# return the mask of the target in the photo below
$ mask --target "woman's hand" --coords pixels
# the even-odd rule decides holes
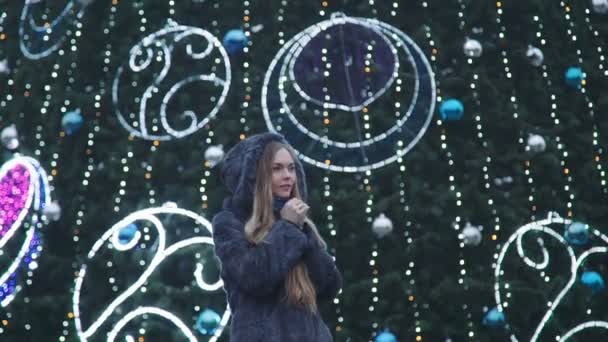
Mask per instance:
[[[280,213],[282,218],[295,224],[302,227],[305,218],[309,209],[308,205],[302,201],[296,198],[292,198],[285,204]]]

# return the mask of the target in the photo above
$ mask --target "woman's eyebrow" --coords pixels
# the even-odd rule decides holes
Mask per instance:
[[[273,165],[284,166],[282,165],[293,166],[296,164],[292,162],[288,163],[284,163],[274,162]]]

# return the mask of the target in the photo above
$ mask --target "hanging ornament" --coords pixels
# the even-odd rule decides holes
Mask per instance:
[[[374,342],[397,342],[397,338],[396,337],[389,329],[385,329],[375,337]]]
[[[381,238],[391,233],[393,229],[393,225],[391,220],[382,213],[377,217],[375,218],[372,225],[372,229],[378,238]]]
[[[78,4],[79,3],[83,6],[87,6],[93,3],[96,0],[78,0]]]
[[[483,324],[490,327],[500,327],[504,326],[505,322],[505,317],[503,312],[498,310],[498,308],[494,308],[488,311],[487,311],[483,319],[482,324]]]
[[[128,245],[135,237],[138,231],[138,228],[136,224],[132,223],[129,224],[121,229],[118,235],[118,241],[123,245]]]
[[[223,147],[222,145],[212,145],[214,146],[209,146],[205,152],[204,156],[210,167],[214,167],[215,166],[221,162],[224,156],[224,152]]]
[[[506,176],[502,177],[498,177],[494,179],[494,184],[497,186],[504,186],[509,185],[513,183],[513,177],[511,176]]]
[[[596,294],[601,291],[605,288],[605,283],[602,277],[598,272],[592,271],[585,271],[582,275],[580,280],[582,284],[583,284],[591,289],[593,294]]]
[[[6,60],[5,58],[4,60],[0,61],[0,74],[8,74],[10,73],[10,69],[7,58]]]
[[[462,119],[464,112],[464,108],[463,104],[460,100],[456,99],[448,99],[441,102],[440,108],[440,116],[443,121],[449,121],[458,120]]]
[[[223,39],[223,43],[224,47],[228,53],[228,54],[232,55],[243,51],[243,49],[248,45],[249,39],[243,30],[239,29],[233,29],[228,31],[225,35]]]
[[[213,335],[216,331],[220,324],[221,318],[218,313],[210,309],[205,309],[199,316],[196,322],[196,328],[201,334],[206,335]]]
[[[463,46],[463,48],[464,52],[467,57],[480,57],[483,51],[482,45],[481,44],[478,40],[474,39],[467,38]]]
[[[567,240],[570,245],[581,246],[587,244],[589,240],[589,225],[579,222],[572,222],[566,229],[564,235],[565,239]]]
[[[542,65],[544,61],[544,56],[543,51],[538,48],[530,45],[526,53],[526,56],[531,64],[536,67],[538,67]]]
[[[80,109],[76,109],[76,110],[68,112],[63,116],[62,121],[62,126],[65,131],[68,135],[71,135],[79,130],[83,124],[83,118]]]
[[[19,146],[18,133],[15,125],[13,124],[4,128],[0,134],[0,142],[1,140],[3,146],[10,150],[14,150],[18,148]]]
[[[576,88],[580,88],[582,83],[584,79],[584,75],[583,70],[579,67],[569,67],[566,72],[565,75],[565,80],[566,84],[572,87]]]
[[[49,220],[53,221],[57,221],[60,219],[61,215],[61,208],[58,203],[58,202],[54,201],[46,205],[43,209],[43,215],[47,217]]]
[[[546,148],[546,144],[545,140],[542,136],[535,134],[530,134],[530,136],[528,137],[526,150],[531,152],[534,153],[539,153],[544,152]]]
[[[477,246],[481,243],[482,237],[481,232],[483,229],[480,225],[480,227],[473,226],[468,222],[463,230],[462,235],[461,237],[465,245],[470,246]]]
[[[608,0],[592,0],[592,6],[595,13],[602,14],[608,13]]]

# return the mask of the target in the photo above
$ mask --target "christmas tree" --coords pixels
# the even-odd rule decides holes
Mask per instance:
[[[306,167],[311,213],[342,273],[345,283],[338,297],[320,307],[336,341],[602,341],[608,337],[605,282],[608,246],[607,121],[603,90],[608,87],[605,52],[608,29],[608,1],[410,1],[254,1],[186,0],[180,1],[0,0],[0,125],[3,156],[0,178],[0,335],[1,341],[229,341],[230,315],[213,251],[211,220],[228,194],[218,175],[224,152],[246,137],[271,130],[282,134],[293,146]]]

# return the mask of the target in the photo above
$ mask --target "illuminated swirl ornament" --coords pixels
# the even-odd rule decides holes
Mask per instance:
[[[170,140],[187,136],[197,131],[208,123],[220,110],[226,98],[231,83],[231,74],[229,58],[220,41],[206,30],[189,26],[182,26],[170,21],[166,27],[144,38],[130,49],[128,60],[118,69],[113,83],[112,94],[113,102],[117,116],[121,124],[134,136],[148,140]],[[141,96],[134,97],[133,94],[142,92]]]
[[[539,272],[540,278],[539,282],[547,283],[551,280],[550,272],[563,270],[565,266],[569,271],[569,275],[565,277],[567,281],[555,296],[549,294],[548,308],[533,331],[531,336],[511,336],[511,341],[547,341],[551,340],[565,341],[582,331],[594,329],[603,331],[600,339],[582,339],[586,340],[605,340],[608,335],[608,322],[596,320],[588,320],[582,323],[572,322],[572,319],[561,319],[559,331],[549,327],[549,323],[557,310],[583,273],[585,264],[591,256],[608,253],[608,237],[595,229],[590,229],[591,240],[589,244],[585,249],[573,248],[559,231],[572,224],[571,220],[565,219],[554,213],[550,213],[546,219],[529,223],[521,227],[513,233],[501,249],[495,270],[495,298],[498,312],[505,312],[506,320],[513,326],[517,317],[510,317],[507,311],[516,296],[515,291],[505,279],[504,261],[507,256],[515,252],[528,268]],[[525,279],[533,279],[524,274],[522,268],[518,268],[514,271],[519,282]],[[523,300],[526,306],[536,307],[532,299]],[[590,319],[591,310],[579,313]],[[576,317],[576,313],[568,309],[568,318]],[[550,251],[563,251],[562,255]],[[569,326],[563,326],[565,320]],[[554,283],[549,288],[554,289]],[[520,334],[522,329],[517,329]]]
[[[395,161],[410,150],[424,134],[431,121],[436,95],[434,76],[428,61],[420,49],[406,34],[394,27],[374,19],[349,17],[337,12],[329,19],[316,24],[299,33],[283,46],[272,61],[265,76],[262,91],[262,106],[265,119],[269,130],[283,134],[303,160],[318,167],[341,172],[355,172],[379,168]],[[362,126],[368,131],[363,135]]]
[[[223,283],[219,277],[219,266],[214,257],[210,223],[202,217],[190,211],[171,206],[165,206],[140,210],[129,215],[114,225],[97,240],[89,252],[76,277],[73,295],[73,308],[76,330],[81,341],[134,341],[148,333],[158,340],[216,341],[221,335],[230,317],[230,312],[222,289]],[[206,308],[212,308],[218,312],[223,312],[219,325],[210,336],[202,336],[194,330],[197,314]],[[191,314],[186,317],[179,317],[187,308],[192,305]]]
[[[66,38],[66,33],[72,26],[75,18],[80,19],[84,13],[85,7],[90,3],[87,1],[79,1],[73,0],[68,2],[57,14],[49,13],[45,2],[39,1],[26,0],[21,15],[19,27],[20,44],[20,48],[23,54],[28,58],[34,60],[45,58],[58,49],[63,43]],[[50,20],[41,18],[51,17],[55,19]],[[53,5],[53,9],[60,7]]]
[[[23,287],[23,283],[29,278],[37,267],[36,261],[42,250],[39,230],[42,226],[41,218],[44,207],[50,204],[50,192],[46,174],[37,161],[28,157],[17,156],[3,164],[0,170],[0,270],[0,305],[5,308]]]

